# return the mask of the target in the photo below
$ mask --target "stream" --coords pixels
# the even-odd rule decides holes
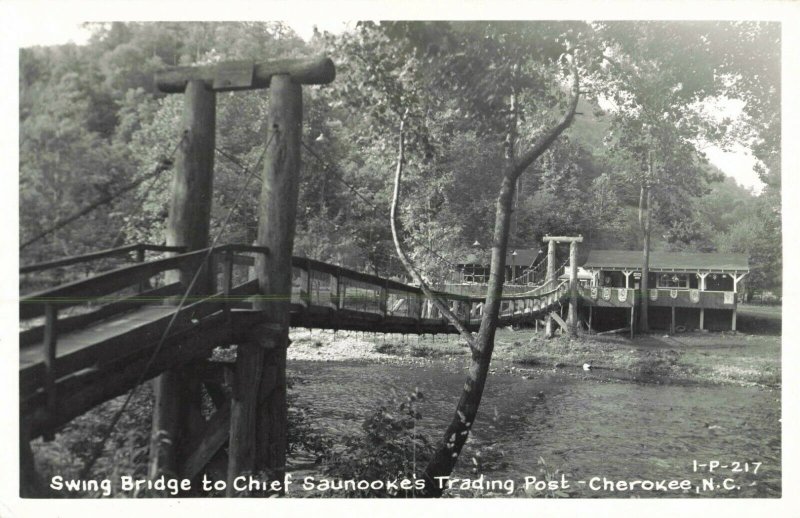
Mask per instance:
[[[779,391],[724,385],[655,385],[603,379],[593,374],[556,372],[537,373],[529,379],[516,375],[498,373],[490,375],[473,431],[452,476],[475,479],[482,473],[487,480],[515,480],[515,488],[523,488],[525,477],[543,478],[541,457],[550,473],[568,480],[567,495],[578,497],[779,497],[781,493],[781,408]],[[465,366],[436,362],[420,365],[350,362],[289,361],[289,375],[296,380],[293,393],[299,404],[308,407],[312,426],[335,438],[359,433],[364,417],[393,395],[403,397],[417,388],[424,393],[418,430],[437,440],[452,416],[465,377]],[[611,484],[636,480],[665,481],[691,480],[691,489],[663,491],[637,487],[633,489],[603,486],[603,477]],[[506,491],[497,487],[488,492],[506,497]],[[533,486],[529,496],[545,496]],[[478,474],[472,456],[480,465]]]

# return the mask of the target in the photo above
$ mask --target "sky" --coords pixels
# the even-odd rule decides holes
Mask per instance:
[[[35,25],[22,24],[15,27],[18,44],[22,47],[41,45],[54,45],[68,43],[85,44],[88,40],[91,32],[77,24],[51,18],[46,18]],[[737,145],[726,151],[714,145],[704,149],[709,161],[726,174],[736,179],[739,184],[759,194],[764,186],[753,169],[755,160],[745,147]],[[314,22],[307,19],[302,20],[287,18],[287,22],[302,39],[309,40],[316,25],[320,31],[341,32],[347,28],[347,21],[327,19]],[[726,116],[735,116],[739,108],[734,102],[725,107]]]

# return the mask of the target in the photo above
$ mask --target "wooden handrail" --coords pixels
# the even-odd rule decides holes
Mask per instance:
[[[210,250],[203,249],[122,268],[32,294],[20,300],[20,319],[27,319],[44,315],[44,304],[49,303],[57,303],[61,309],[81,303],[90,298],[117,291],[126,287],[146,280],[155,275],[164,271],[186,266],[187,262],[199,259]],[[348,279],[374,286],[376,290],[387,290],[414,295],[424,294],[419,287],[408,285],[392,280],[303,257],[292,257],[292,266],[305,271],[310,274],[310,270],[326,273],[340,279]],[[29,266],[27,271],[50,268],[137,250],[146,250],[173,251],[179,247],[169,247],[157,245],[138,244]],[[212,254],[224,252],[229,253],[240,253],[253,252],[268,255],[270,251],[265,247],[235,244],[214,247]],[[563,283],[546,292],[531,294],[519,294],[500,298],[505,302],[543,298],[557,292],[563,287]],[[438,291],[433,293],[447,300],[468,303],[483,302],[483,298]],[[240,263],[251,263],[253,259],[236,256]]]
[[[21,266],[19,270],[20,274],[30,273],[44,270],[76,264],[113,256],[126,254],[132,252],[156,251],[169,252],[184,252],[186,247],[181,247],[161,245],[153,245],[140,243],[131,245],[98,251],[74,256],[70,256],[50,261]]]
[[[34,318],[43,315],[46,303],[55,303],[62,309],[85,302],[90,299],[114,292],[136,284],[164,271],[189,266],[191,262],[203,260],[205,256],[209,254],[209,249],[202,249],[152,261],[133,265],[100,274],[90,278],[76,281],[29,295],[20,300],[20,319]],[[213,248],[211,255],[231,250],[238,251],[251,251],[268,255],[268,250],[264,247],[260,247],[245,245],[224,245]]]

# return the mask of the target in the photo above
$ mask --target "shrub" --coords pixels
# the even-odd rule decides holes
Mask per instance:
[[[362,433],[345,439],[342,447],[330,453],[324,461],[325,465],[324,470],[327,475],[343,479],[374,481],[378,480],[409,479],[414,477],[418,466],[425,463],[432,456],[433,446],[427,438],[417,432],[417,424],[422,417],[418,409],[418,403],[424,399],[423,392],[416,390],[400,402],[393,398],[381,405],[366,418],[362,426]],[[357,497],[384,497],[395,496],[395,492],[384,490],[365,489],[344,491],[346,496]]]

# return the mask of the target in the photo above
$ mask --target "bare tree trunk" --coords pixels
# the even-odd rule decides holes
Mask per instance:
[[[502,294],[506,256],[516,179],[506,176],[503,180],[497,203],[496,216],[489,283],[481,326],[472,351],[471,362],[460,399],[457,404],[455,413],[443,436],[442,441],[426,467],[423,474],[426,484],[425,496],[439,497],[443,489],[439,482],[450,475],[457,461],[462,448],[467,439],[478,412],[492,356]]]
[[[426,296],[430,297],[452,325],[458,329],[469,344],[472,354],[469,370],[455,413],[433,457],[429,462],[422,475],[426,485],[421,496],[430,497],[440,497],[443,488],[440,482],[451,474],[477,415],[490,365],[499,315],[505,272],[505,260],[508,244],[517,180],[530,164],[544,153],[573,120],[579,96],[579,79],[577,67],[573,67],[573,96],[566,111],[559,122],[540,136],[529,150],[516,162],[510,165],[504,174],[497,202],[489,281],[479,333],[474,337],[441,301],[434,297],[402,249],[396,229],[396,216],[402,167],[404,162],[402,125],[401,121],[400,149],[391,214],[392,231],[396,249],[401,260],[408,271],[420,284]]]

